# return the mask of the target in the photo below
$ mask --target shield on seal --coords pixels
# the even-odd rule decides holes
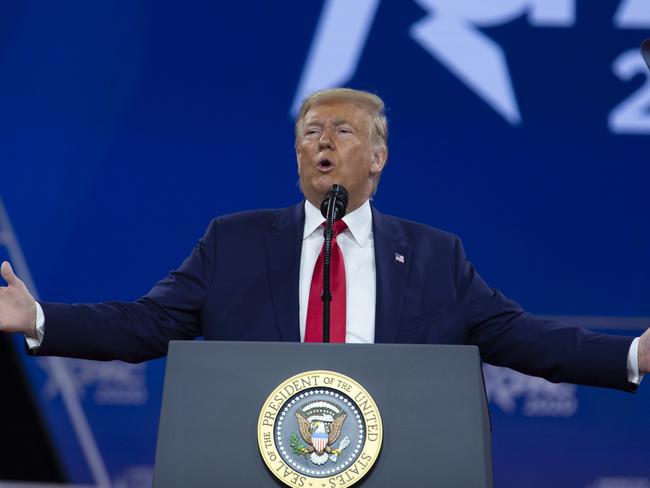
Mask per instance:
[[[328,441],[328,432],[319,432],[317,431],[312,433],[311,438],[313,447],[315,448],[317,452],[322,452],[327,445]]]

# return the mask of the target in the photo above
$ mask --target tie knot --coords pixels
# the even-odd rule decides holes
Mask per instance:
[[[333,237],[335,238],[341,233],[345,231],[348,227],[346,223],[342,220],[338,220],[338,221],[333,222]],[[326,225],[325,221],[321,225],[322,228],[325,229]]]
[[[333,237],[337,237],[340,233],[344,231],[348,228],[346,223],[342,220],[338,220],[338,221],[333,222]]]

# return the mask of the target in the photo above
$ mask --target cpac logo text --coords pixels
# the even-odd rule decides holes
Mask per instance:
[[[569,384],[555,384],[540,378],[528,376],[509,369],[492,366],[487,364],[483,367],[487,393],[490,403],[496,405],[504,412],[510,414],[516,413],[520,404],[523,416],[534,417],[571,417],[577,412],[578,404],[577,395],[577,386]]]
[[[87,390],[92,390],[92,400],[99,405],[139,406],[145,404],[149,397],[148,389],[146,383],[146,364],[132,364],[117,362],[100,363],[74,359],[66,359],[65,364],[78,397],[84,399]],[[49,400],[53,400],[60,392],[60,381],[57,381],[57,372],[52,369],[50,361],[41,359],[38,364],[48,374],[48,380],[44,388],[44,397]]]
[[[521,124],[522,116],[509,70],[506,54],[501,46],[480,30],[505,24],[523,16],[532,27],[572,28],[576,23],[576,0],[415,0],[429,14],[411,26],[409,35],[413,40],[511,125]],[[343,86],[354,76],[381,0],[326,0],[290,111],[295,115],[302,99],[313,91],[335,86]],[[639,74],[646,75],[646,83],[636,92],[612,109],[607,123],[613,133],[650,133],[650,76],[637,49],[622,53],[613,63],[613,72],[624,82]],[[650,10],[646,0],[621,0],[612,21],[618,29],[645,29],[650,27]]]

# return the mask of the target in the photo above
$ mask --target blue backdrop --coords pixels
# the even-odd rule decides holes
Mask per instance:
[[[650,174],[650,74],[637,50],[650,28],[650,7],[646,0],[579,2],[572,0],[334,0],[284,3],[249,0],[237,2],[171,1],[56,2],[4,0],[0,20],[0,197],[0,258],[10,257],[35,293],[50,301],[79,302],[137,298],[186,256],[213,216],[246,209],[285,206],[300,200],[292,136],[296,100],[312,90],[340,84],[375,91],[386,100],[390,123],[389,162],[374,203],[381,211],[434,225],[461,235],[468,254],[487,281],[538,314],[563,316],[565,320],[618,333],[637,334],[650,323],[650,234],[647,185]],[[645,384],[636,395],[549,383],[490,366],[486,370],[494,428],[496,486],[647,486],[650,482],[648,459],[650,394]],[[150,484],[164,361],[135,365],[25,358],[25,366],[71,481],[136,487]]]

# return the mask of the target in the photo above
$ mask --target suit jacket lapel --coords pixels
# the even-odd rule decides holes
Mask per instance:
[[[299,297],[298,293],[301,251],[304,228],[304,201],[294,206],[283,210],[273,224],[275,232],[266,235],[266,246],[268,269],[271,285],[271,292],[280,334],[280,341],[300,342],[299,321]]]
[[[407,280],[411,264],[411,248],[403,244],[405,240],[400,228],[373,207],[373,235],[375,255],[376,275],[376,303],[375,326],[375,343],[391,343],[396,341]]]

